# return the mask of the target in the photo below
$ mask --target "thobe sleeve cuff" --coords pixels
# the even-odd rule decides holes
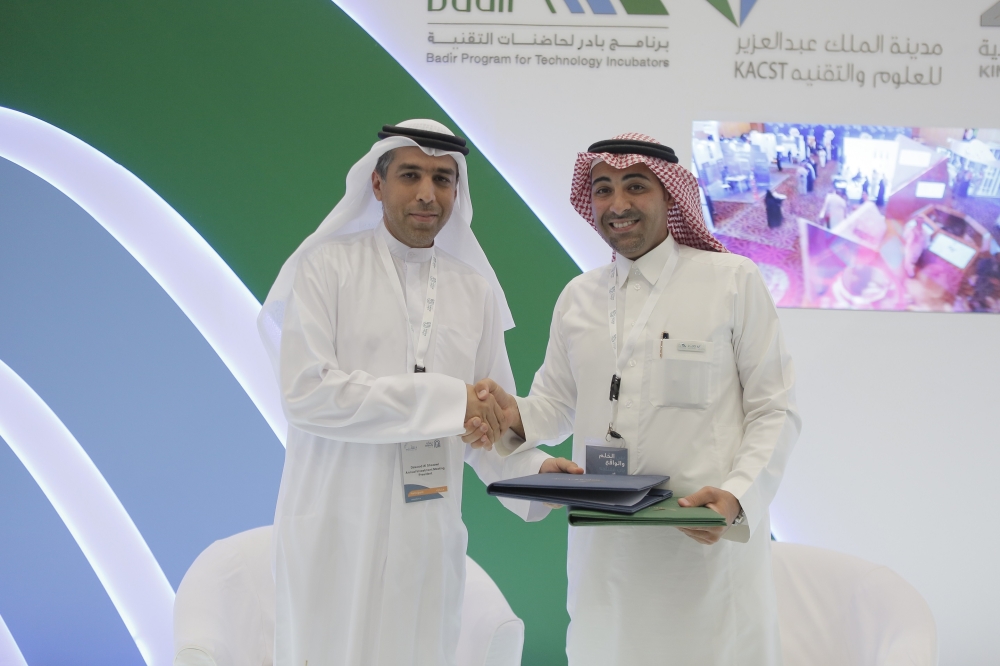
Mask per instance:
[[[525,440],[518,436],[512,429],[508,429],[495,444],[494,448],[499,456],[504,458],[519,450],[522,445],[525,444]]]
[[[508,429],[493,447],[501,457],[506,457],[517,451],[525,451],[537,447],[540,441],[536,438],[532,441],[530,438],[529,427],[525,420],[525,414],[530,411],[530,402],[522,398],[515,397],[521,417],[522,423],[527,439],[519,437],[512,429]]]
[[[722,484],[721,489],[730,492],[738,499],[745,515],[745,520],[743,524],[734,526],[725,532],[722,538],[732,541],[744,543],[749,541],[761,521],[764,508],[760,499],[757,488],[752,484],[748,484],[744,481],[739,479],[728,479]]]
[[[732,526],[725,532],[723,534],[721,538],[730,541],[741,543],[748,543],[751,537],[751,531],[748,525],[745,522],[744,524]]]
[[[519,410],[523,428],[525,435],[524,439],[514,436],[515,441],[519,442],[518,446],[523,450],[539,446],[540,439],[537,434],[541,430],[538,426],[538,419],[541,415],[535,413],[532,400],[520,397],[515,397]]]
[[[535,448],[531,448],[507,457],[504,462],[503,478],[508,479],[537,474],[545,460],[552,457]],[[499,497],[499,499],[504,506],[527,522],[535,522],[544,519],[551,509],[542,502],[530,501]]]
[[[465,432],[465,419],[467,403],[467,394],[466,383],[460,379],[439,373],[429,373],[420,375],[420,379],[434,396],[432,402],[435,409],[440,409],[441,422],[449,425],[454,424],[454,428],[450,435],[458,435]]]

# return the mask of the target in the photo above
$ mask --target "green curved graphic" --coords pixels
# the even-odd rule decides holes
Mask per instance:
[[[166,200],[202,234],[258,298],[262,300],[284,260],[342,196],[347,169],[370,147],[381,124],[413,117],[432,117],[460,131],[423,89],[389,55],[329,0],[304,0],[197,3],[108,1],[100,3],[41,3],[11,0],[0,5],[0,104],[36,116],[76,136],[121,163]],[[543,356],[552,309],[561,288],[579,271],[552,236],[474,146],[468,165],[476,213],[473,225],[505,289],[518,327],[507,333],[508,348],[520,390],[525,392]],[[565,664],[565,522],[561,511],[539,524],[526,525],[487,496],[474,474],[467,474],[463,508],[470,535],[469,553],[494,578],[526,625],[525,664]]]

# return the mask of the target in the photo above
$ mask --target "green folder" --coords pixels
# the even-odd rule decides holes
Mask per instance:
[[[651,525],[698,528],[723,527],[727,525],[724,517],[708,507],[679,507],[677,498],[670,498],[639,511],[632,515],[571,507],[568,511],[568,521],[571,526],[638,525]]]

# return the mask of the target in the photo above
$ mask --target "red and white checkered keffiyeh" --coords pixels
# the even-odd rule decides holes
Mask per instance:
[[[699,249],[720,252],[729,252],[709,231],[702,216],[698,182],[688,170],[677,164],[645,155],[582,152],[578,154],[573,176],[570,201],[579,214],[596,230],[596,223],[593,215],[591,170],[595,160],[602,160],[616,169],[624,169],[638,163],[644,163],[656,176],[673,199],[675,204],[668,211],[667,225],[670,233],[678,243]],[[652,143],[660,143],[651,137],[637,133],[624,133],[613,139],[637,140]]]

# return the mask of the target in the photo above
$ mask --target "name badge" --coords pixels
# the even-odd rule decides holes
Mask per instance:
[[[704,343],[690,342],[679,342],[677,347],[678,351],[685,352],[699,352],[703,353],[706,351],[706,347]]]
[[[448,446],[447,441],[435,440],[402,443],[400,446],[404,499],[406,503],[439,499],[443,498],[448,489],[447,484],[447,468]]]
[[[586,449],[586,462],[585,471],[589,474],[616,475],[628,475],[628,449],[624,448],[591,445],[587,444]]]

